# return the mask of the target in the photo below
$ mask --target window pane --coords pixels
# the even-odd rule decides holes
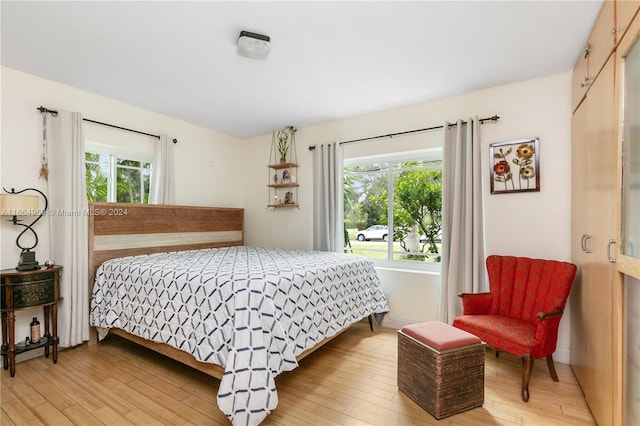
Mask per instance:
[[[142,181],[144,190],[143,193],[143,198],[142,202],[146,204],[150,203],[149,202],[150,183],[151,171],[150,165],[149,163],[145,163],[145,167],[142,171]]]
[[[88,161],[95,162],[99,162],[100,160],[100,155],[96,153],[86,152],[85,153],[85,161],[90,162]]]
[[[106,153],[85,152],[85,159],[87,194],[88,201],[135,203],[148,203],[150,182],[152,170],[152,163],[141,160],[133,160],[112,154]]]
[[[145,188],[141,180],[141,170],[139,169],[117,167],[117,174],[116,185],[117,183],[116,198],[117,202],[130,203],[142,203],[144,199],[144,192]]]
[[[405,260],[439,262],[441,223],[442,216],[441,211],[442,204],[441,195],[441,161],[430,162],[419,161],[415,162],[399,162],[394,164],[394,199],[393,208],[394,240],[398,241],[394,248],[393,260]]]
[[[128,166],[138,168],[142,165],[140,161],[138,161],[119,158],[117,160],[117,166]]]
[[[345,167],[344,174],[345,245],[350,246],[353,253],[373,258],[388,259],[388,243],[384,240],[390,240],[387,227],[388,185],[388,164],[382,163],[377,163],[361,166]]]
[[[86,176],[87,198],[90,202],[108,202],[108,160],[107,156],[94,153],[86,152],[85,154],[86,166]]]
[[[140,161],[117,158],[116,181],[117,186],[116,195],[116,201],[126,203],[148,203],[148,199],[150,183],[151,167],[151,163],[144,163]]]
[[[345,250],[350,252],[377,259],[418,262],[423,264],[440,262],[441,232],[441,188],[442,170],[441,151],[428,153],[432,160],[392,161],[344,167]],[[393,218],[388,218],[389,212],[388,207],[391,200]]]

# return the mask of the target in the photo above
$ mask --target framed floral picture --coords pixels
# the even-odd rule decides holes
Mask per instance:
[[[529,138],[504,142],[494,143],[490,145],[490,155],[491,167],[490,171],[491,179],[491,194],[534,191],[540,191],[539,150],[539,138]]]

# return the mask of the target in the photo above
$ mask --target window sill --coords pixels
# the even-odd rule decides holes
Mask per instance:
[[[417,268],[413,268],[407,267],[403,265],[393,265],[387,263],[383,264],[375,262],[374,263],[376,270],[382,270],[386,271],[407,273],[429,275],[436,276],[440,276],[440,270],[439,265],[436,267],[425,267],[421,265],[423,267]]]

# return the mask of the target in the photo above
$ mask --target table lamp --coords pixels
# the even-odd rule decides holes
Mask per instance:
[[[12,187],[10,192],[3,188],[5,193],[0,195],[0,208],[2,216],[12,216],[11,222],[15,225],[25,227],[16,239],[16,244],[21,250],[20,258],[16,269],[21,271],[38,269],[40,267],[35,257],[35,252],[31,251],[38,245],[38,237],[35,231],[32,227],[46,212],[48,205],[48,200],[44,193],[34,188],[29,188],[16,192]],[[32,245],[25,244],[21,244],[21,239],[28,230],[34,235],[34,241]],[[21,195],[27,191],[34,191],[40,194],[44,199],[44,209],[39,210],[39,197],[36,195]],[[18,220],[18,216],[38,216],[29,224],[25,224]]]

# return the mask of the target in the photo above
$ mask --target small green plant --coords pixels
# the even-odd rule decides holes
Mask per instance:
[[[277,132],[277,136],[278,140],[277,149],[280,155],[280,160],[286,160],[286,156],[288,152],[289,146],[289,132],[291,131],[289,127],[287,127]]]

